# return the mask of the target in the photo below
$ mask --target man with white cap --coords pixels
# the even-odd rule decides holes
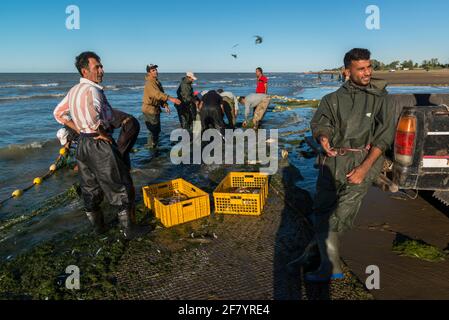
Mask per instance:
[[[196,117],[196,109],[195,98],[192,86],[193,82],[197,80],[193,72],[187,72],[185,77],[181,81],[180,85],[177,91],[178,98],[181,102],[181,104],[175,106],[177,110],[180,123],[182,128],[188,130],[193,130],[193,122]]]

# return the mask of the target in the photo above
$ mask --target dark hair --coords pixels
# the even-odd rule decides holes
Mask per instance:
[[[346,53],[346,54],[344,58],[344,64],[345,68],[349,68],[351,65],[352,61],[369,60],[371,56],[371,52],[367,49],[359,48],[355,48]]]
[[[245,98],[245,96],[240,96],[238,99],[239,103],[242,103]]]
[[[263,73],[263,69],[261,67],[257,67],[256,70],[258,70],[262,73]]]
[[[82,77],[82,70],[83,68],[88,69],[89,67],[89,59],[92,58],[96,59],[99,63],[101,60],[100,58],[96,53],[88,51],[82,53],[78,56],[76,58],[75,66]]]

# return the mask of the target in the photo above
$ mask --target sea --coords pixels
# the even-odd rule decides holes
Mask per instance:
[[[43,176],[58,156],[61,146],[56,137],[56,132],[61,127],[53,118],[53,110],[75,84],[79,82],[79,75],[74,73],[42,74],[35,73],[25,74],[0,74],[0,201],[8,198],[14,190],[30,186],[34,178]],[[53,199],[70,188],[78,179],[77,173],[67,167],[58,171],[41,185],[33,187],[22,196],[6,201],[0,208],[0,261],[8,260],[42,242],[56,239],[63,234],[70,235],[89,228],[80,200],[48,207],[48,199]],[[148,133],[144,123],[141,108],[145,74],[135,73],[114,73],[105,75],[103,85],[108,99],[113,107],[133,115],[140,121],[141,131],[135,147],[135,152],[131,154],[133,178],[138,191],[142,186],[165,181],[181,177],[207,190],[210,186],[209,173],[219,165],[173,165],[170,160],[170,153],[173,143],[170,139],[170,132],[180,126],[175,108],[171,105],[172,114],[161,114],[162,128],[160,148],[154,152],[144,147]],[[296,182],[298,186],[313,195],[317,173],[314,164],[315,159],[302,156],[308,147],[296,143],[303,137],[315,110],[311,108],[299,108],[273,113],[274,103],[272,103],[263,121],[262,128],[279,130],[279,148],[289,150],[289,161],[300,170],[302,178]],[[334,76],[297,73],[269,73],[269,94],[296,99],[320,99],[325,95],[336,90],[341,84]],[[256,82],[254,73],[205,73],[197,75],[198,79],[193,86],[196,91],[219,89],[229,90],[240,97],[255,91]],[[184,75],[180,73],[160,74],[159,78],[166,92],[171,95],[175,95],[180,82]],[[449,87],[410,87],[389,87],[390,93],[449,93]],[[241,111],[237,121],[241,124],[244,116]],[[46,206],[45,210],[38,210]]]

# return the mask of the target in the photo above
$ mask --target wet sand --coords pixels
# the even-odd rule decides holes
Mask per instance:
[[[385,80],[391,85],[396,86],[408,86],[412,85],[421,86],[449,86],[449,69],[444,69],[440,70],[432,70],[428,72],[424,70],[397,71],[396,72],[382,71],[378,71],[374,73],[374,77]]]
[[[415,258],[400,256],[392,250],[393,242],[397,236],[404,235],[414,239],[420,239],[441,249],[447,248],[449,235],[449,209],[442,207],[436,208],[430,203],[439,204],[438,202],[419,197],[415,200],[408,199],[400,200],[392,198],[392,194],[383,192],[373,187],[364,201],[353,230],[343,236],[341,254],[344,261],[363,283],[368,276],[365,272],[367,266],[374,265],[378,266],[380,270],[380,290],[374,290],[370,291],[376,299],[430,299],[434,300],[449,299],[449,282],[446,277],[449,272],[449,261],[429,262]]]

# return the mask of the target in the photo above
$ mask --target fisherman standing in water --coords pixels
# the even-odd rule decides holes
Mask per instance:
[[[181,128],[191,131],[193,130],[193,122],[195,121],[197,113],[196,110],[195,98],[192,85],[197,79],[193,72],[187,72],[185,77],[182,80],[177,92],[178,99],[182,102],[180,105],[176,104],[175,106],[177,110]]]
[[[133,195],[133,185],[129,169],[120,154],[114,141],[108,133],[114,120],[112,109],[100,85],[104,75],[103,67],[99,56],[92,52],[83,52],[76,59],[75,65],[81,76],[80,83],[72,88],[61,104],[67,104],[71,120],[80,134],[76,155],[79,170],[81,190],[87,217],[99,234],[105,229],[103,214],[100,205],[105,195],[110,204],[118,209],[118,214],[121,230],[126,239],[130,239],[143,232],[150,231],[139,228],[132,223]]]
[[[339,240],[343,232],[350,230],[363,200],[372,182],[379,176],[384,160],[383,154],[392,145],[394,134],[394,124],[391,107],[388,102],[385,82],[371,79],[373,70],[370,59],[370,52],[366,49],[353,49],[344,56],[345,72],[349,79],[341,88],[323,98],[311,122],[313,137],[322,145],[323,153],[320,157],[320,168],[317,183],[317,193],[314,203],[314,218],[315,240],[319,250],[321,261],[320,267],[315,271],[305,275],[305,281],[318,282],[344,278],[340,263],[339,248]],[[290,267],[299,261],[305,262],[302,256],[298,261],[292,261]]]
[[[171,97],[165,93],[161,83],[158,79],[158,66],[152,64],[147,66],[147,70],[146,81],[144,89],[142,108],[145,120],[145,123],[149,131],[148,140],[148,147],[153,149],[157,147],[161,130],[160,115],[162,106],[166,111],[166,112],[170,114],[170,109],[166,101],[170,101],[176,105],[181,105],[181,100]]]

